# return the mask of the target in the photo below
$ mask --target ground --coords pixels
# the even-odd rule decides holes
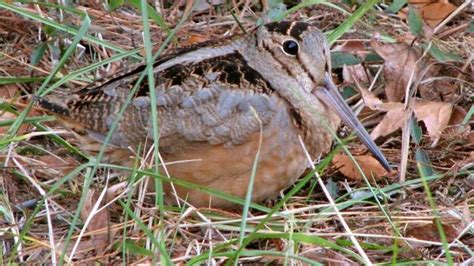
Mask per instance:
[[[2,263],[55,263],[62,260],[73,263],[124,263],[229,264],[236,260],[241,264],[323,264],[416,263],[428,260],[435,264],[473,263],[474,233],[474,189],[473,79],[474,29],[472,1],[373,1],[277,1],[150,1],[148,9],[151,45],[143,43],[143,12],[139,1],[74,1],[69,5],[50,3],[32,4],[7,1],[0,3],[0,139],[1,185]],[[326,33],[331,45],[333,79],[395,169],[388,174],[355,138],[344,142],[359,164],[364,176],[339,145],[317,162],[315,171],[310,171],[278,198],[251,205],[248,213],[186,206],[162,206],[155,194],[146,191],[146,176],[159,177],[145,166],[131,172],[108,165],[98,164],[89,156],[76,149],[76,137],[53,117],[34,105],[31,96],[84,86],[91,82],[143,61],[147,50],[158,52],[168,35],[172,37],[164,53],[180,47],[247,31],[262,23],[281,19],[310,21]],[[346,137],[349,132],[341,127],[339,136]]]

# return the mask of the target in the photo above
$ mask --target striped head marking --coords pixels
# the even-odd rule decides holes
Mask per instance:
[[[275,79],[276,73],[282,73],[281,79],[286,79],[291,78],[293,83],[297,84],[301,92],[310,93],[315,87],[321,83],[324,78],[324,73],[328,71],[329,67],[329,48],[321,31],[314,26],[308,23],[296,21],[283,21],[265,24],[256,31],[256,48],[254,60],[261,60],[263,64],[255,63],[260,73],[268,72],[269,78]]]

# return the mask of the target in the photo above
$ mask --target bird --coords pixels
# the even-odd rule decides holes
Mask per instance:
[[[340,95],[331,77],[330,50],[324,35],[317,27],[307,22],[283,20],[264,24],[249,32],[182,48],[159,57],[153,64],[156,106],[159,124],[159,150],[164,167],[169,176],[241,198],[245,198],[254,163],[256,167],[252,196],[252,202],[260,202],[273,197],[296,182],[309,166],[308,158],[315,158],[328,152],[332,145],[333,133],[342,122],[354,131],[384,168],[391,169],[389,164],[380,150]],[[133,161],[133,156],[141,148],[149,149],[154,142],[149,85],[145,78],[132,97],[121,118],[117,113],[126,103],[126,99],[147,65],[141,64],[67,93],[52,93],[37,100],[40,107],[57,116],[58,120],[77,135],[82,150],[93,153],[103,142],[114,121],[118,124],[107,145],[108,152],[107,161],[120,164]],[[176,204],[176,196],[195,207],[208,207],[226,209],[236,208],[236,203],[206,193],[196,189],[175,186],[175,192],[169,183],[164,182],[164,197],[167,203]]]

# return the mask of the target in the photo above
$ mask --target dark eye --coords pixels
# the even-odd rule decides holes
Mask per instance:
[[[292,55],[296,55],[298,52],[299,47],[297,42],[292,40],[286,40],[288,41],[284,41],[282,45],[283,51],[287,54]]]

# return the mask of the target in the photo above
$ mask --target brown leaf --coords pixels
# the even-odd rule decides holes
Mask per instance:
[[[436,145],[440,138],[443,131],[447,126],[450,120],[453,109],[453,105],[449,103],[426,101],[418,99],[413,99],[412,106],[416,117],[418,121],[422,121],[425,125],[429,135],[433,142],[433,146]],[[387,112],[383,119],[372,131],[371,136],[374,140],[381,136],[385,136],[394,132],[402,126],[408,111],[404,109],[404,104],[400,103],[383,103],[380,99],[364,88],[360,87],[361,93],[365,103],[371,109]]]
[[[418,121],[422,120],[427,129],[429,135],[433,142],[434,147],[439,140],[443,131],[449,123],[453,108],[453,105],[449,103],[438,102],[419,100],[413,101],[415,115]]]
[[[377,97],[373,93],[362,87],[359,87],[361,92],[362,97],[366,106],[373,110],[377,110],[387,112],[384,117],[382,121],[372,130],[371,135],[372,139],[376,139],[381,136],[385,136],[390,134],[394,132],[400,128],[403,124],[404,119],[404,115],[403,104],[399,103],[384,103]]]
[[[14,120],[16,117],[17,116],[9,112],[4,112],[0,111],[0,122],[11,120]],[[8,127],[6,126],[4,127],[0,127],[0,137],[4,136],[7,132],[8,131]]]
[[[350,52],[355,52],[366,51],[366,48],[364,42],[360,40],[348,40],[334,47],[333,51]]]
[[[470,132],[469,136],[468,137],[468,142],[470,145],[474,145],[474,132]],[[470,153],[470,157],[471,155],[474,161],[474,151]]]
[[[314,245],[303,245],[300,255],[313,261],[321,263],[324,265],[334,266],[339,265],[356,265],[356,263],[348,258],[349,257],[332,250],[323,248],[322,247],[318,247]],[[281,264],[285,263],[281,260]]]
[[[387,172],[380,164],[376,159],[369,155],[361,155],[359,156],[353,156],[359,165],[362,171],[367,178],[371,179],[371,176],[377,180],[382,177],[387,176]],[[336,154],[333,159],[332,162],[337,169],[345,176],[353,180],[359,180],[363,179],[362,173],[358,169],[350,157],[344,154]]]
[[[14,114],[6,111],[1,111],[0,109],[0,122],[7,121],[12,121],[16,119],[18,117]],[[22,124],[19,129],[17,134],[19,135],[24,134],[28,131],[28,125],[26,124]],[[0,137],[4,136],[8,131],[9,127],[10,126],[2,126],[4,127],[0,127]]]
[[[424,4],[422,5],[433,3],[438,1],[436,0],[409,0],[408,3],[411,4]]]
[[[452,102],[456,101],[456,97],[458,97],[457,92],[457,87],[455,83],[447,79],[435,79],[431,82],[421,84],[418,88],[421,98],[427,100],[441,101]],[[424,80],[429,79],[433,76],[438,76],[434,69],[432,72],[430,68],[430,71],[425,75]]]
[[[207,36],[195,33],[190,33],[188,37],[186,43],[186,45],[192,45],[198,43],[204,42],[209,40],[209,36]]]
[[[13,84],[8,84],[0,86],[0,99],[5,100],[12,99],[18,91],[19,90],[18,86],[17,86]]]
[[[19,90],[17,86],[13,84],[9,84],[5,85],[0,85],[0,102],[4,101],[4,100],[8,101],[13,99]],[[12,113],[6,111],[0,110],[0,122],[11,120],[15,120],[17,116]],[[4,126],[6,127],[0,127],[0,137],[4,135],[5,135],[8,130],[9,126]],[[25,133],[27,129],[27,125],[23,124],[20,128],[18,134],[22,134]]]
[[[436,225],[434,221],[426,225],[418,226],[414,227],[406,231],[406,236],[422,240],[436,242],[442,242]],[[458,235],[458,231],[454,227],[452,224],[442,224],[442,227],[445,234],[448,242],[452,242]]]
[[[428,4],[420,8],[421,15],[426,24],[433,28],[436,26],[450,14],[456,9],[456,6],[452,4],[447,1],[439,1],[441,2]]]
[[[382,136],[386,136],[396,131],[403,126],[403,122],[405,121],[405,112],[401,103],[398,108],[394,108],[388,111],[385,115],[381,122],[375,127],[371,133],[372,140],[375,140]]]
[[[64,176],[71,172],[73,170],[77,167],[78,163],[75,159],[69,156],[59,158],[61,157],[50,155],[43,155],[36,159],[43,163],[45,168],[53,169],[59,171],[60,174]]]
[[[373,110],[386,111],[390,110],[386,108],[386,104],[384,103],[376,96],[371,92],[364,88],[363,87],[359,87],[363,99],[366,106]]]
[[[452,113],[449,123],[449,125],[454,126],[460,126],[464,119],[467,114],[466,109],[465,111],[462,107],[456,106],[455,106]]]
[[[371,44],[375,51],[385,60],[384,65],[384,77],[386,81],[385,93],[388,100],[392,102],[400,102],[404,97],[406,88],[410,79],[413,69],[415,69],[414,77],[416,77],[419,69],[416,62],[419,57],[419,54],[415,48],[405,43],[387,44],[382,44],[373,39],[372,38]]]
[[[334,47],[332,50],[333,51],[345,52],[354,54],[358,56],[362,59],[364,59],[368,52],[364,42],[360,40],[348,40]]]
[[[87,229],[88,232],[93,232],[91,239],[92,243],[95,248],[95,254],[102,254],[109,245],[111,237],[109,233],[109,213],[107,208],[103,208],[100,212],[95,213],[88,226]],[[81,217],[83,221],[86,221],[93,210],[94,206],[99,198],[99,192],[91,188],[88,193],[86,201],[81,212]]]
[[[369,82],[368,71],[367,73],[362,65],[363,64],[357,64],[355,65],[345,65],[344,64],[342,73],[344,82],[349,83],[354,83],[356,78],[358,82],[363,83],[367,83]]]

